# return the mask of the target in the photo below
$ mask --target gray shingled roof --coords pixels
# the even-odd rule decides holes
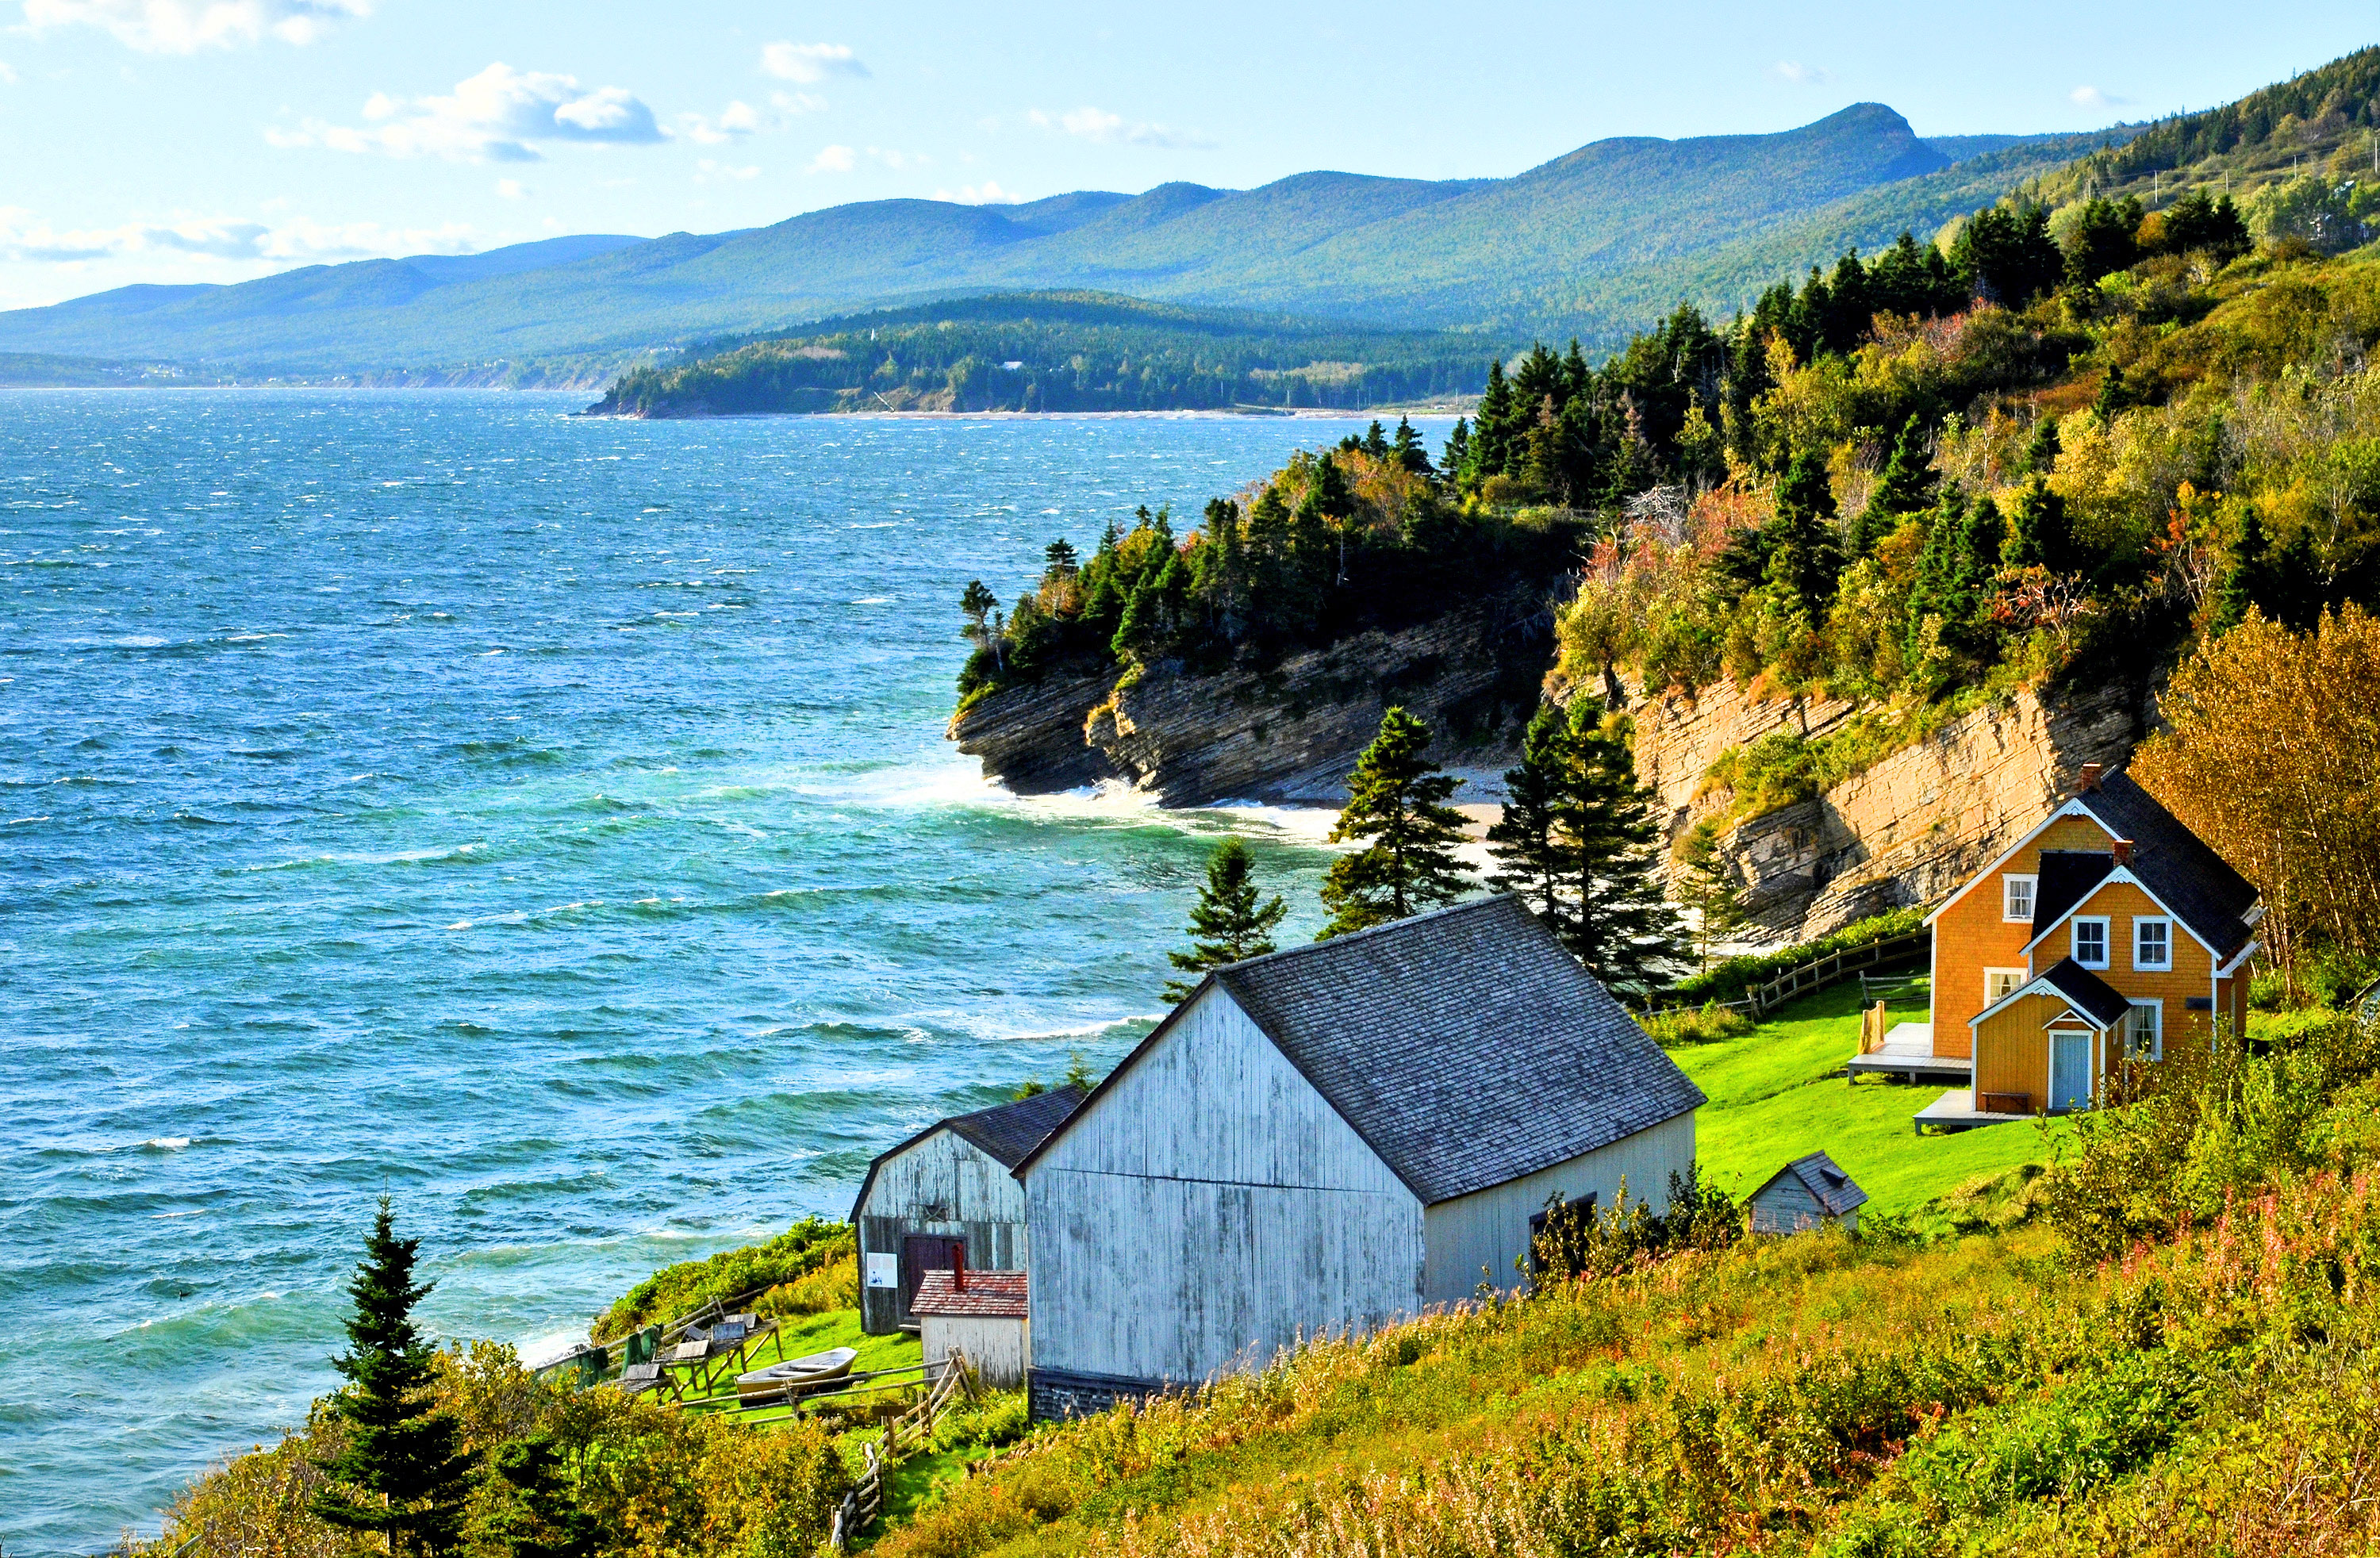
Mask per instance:
[[[2131,870],[2151,892],[2215,949],[2219,959],[2229,959],[2249,939],[2252,931],[2247,917],[2257,902],[2256,889],[2129,776],[2119,772],[2108,775],[2076,798],[2119,836],[2133,840]]]
[[[1426,1205],[1469,1194],[1574,1158],[1698,1107],[1706,1096],[1516,898],[1507,895],[1465,904],[1225,968],[1211,976]]]
[[[2129,1014],[2131,1002],[2093,972],[2068,956],[2038,976],[2071,1003],[2102,1026],[2112,1025]]]
[[[1803,1186],[1829,1216],[1840,1217],[1866,1202],[1870,1197],[1823,1150],[1791,1162],[1753,1194],[1754,1200],[1780,1180],[1792,1176]]]
[[[1074,1111],[1085,1095],[1082,1089],[1071,1084],[1037,1095],[944,1121],[953,1130],[1012,1169]]]
[[[1087,1094],[1071,1084],[1043,1093],[957,1116],[939,1120],[874,1157],[855,1199],[851,1220],[856,1225],[880,1166],[946,1126],[1012,1170],[1072,1114]]]
[[[2106,851],[2043,850],[2037,867],[2034,910],[2031,930],[2031,937],[2036,939],[2048,931],[2115,870],[2112,855]]]

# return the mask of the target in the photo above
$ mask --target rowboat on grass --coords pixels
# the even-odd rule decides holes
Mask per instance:
[[[737,1392],[740,1398],[767,1397],[790,1390],[796,1394],[847,1375],[857,1357],[856,1348],[840,1347],[810,1355],[736,1376]]]

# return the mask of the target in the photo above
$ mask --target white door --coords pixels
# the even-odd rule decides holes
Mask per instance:
[[[2085,1107],[2090,1102],[2090,1035],[2082,1031],[2054,1030],[2050,1033],[2050,1108],[2055,1111]]]

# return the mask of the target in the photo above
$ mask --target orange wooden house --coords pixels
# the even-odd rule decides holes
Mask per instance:
[[[1948,1094],[1916,1117],[1920,1128],[1982,1124],[2083,1107],[2125,1058],[2158,1059],[2175,1042],[2209,1040],[2219,1019],[2236,1030],[2244,1021],[2249,962],[2262,909],[2252,887],[2140,786],[2121,773],[2102,775],[2096,764],[2084,766],[2076,793],[1933,911],[1930,1032],[1897,1031],[1900,1050],[1925,1046],[1941,1070],[1970,1075],[1972,1088]]]

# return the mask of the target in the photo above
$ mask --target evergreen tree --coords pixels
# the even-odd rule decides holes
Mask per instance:
[[[363,1260],[347,1289],[356,1309],[346,1325],[350,1350],[331,1361],[349,1385],[330,1398],[331,1410],[345,1421],[346,1440],[338,1455],[321,1464],[330,1481],[309,1502],[311,1512],[330,1525],[383,1535],[395,1558],[435,1558],[455,1549],[468,1489],[468,1457],[460,1452],[457,1422],[426,1400],[434,1349],[413,1324],[412,1311],[432,1284],[413,1282],[419,1240],[395,1236],[390,1199],[382,1196]]]
[[[1411,474],[1427,478],[1434,474],[1421,437],[1406,417],[1402,415],[1391,443],[1391,451],[1397,462]],[[1458,421],[1458,432],[1463,425]]]
[[[1835,532],[1836,505],[1825,463],[1816,453],[1805,450],[1795,456],[1776,493],[1776,517],[1762,529],[1766,543],[1761,578],[1787,589],[1814,622],[1823,621],[1825,602],[1831,596],[1843,560]]]
[[[2037,421],[2033,434],[2028,443],[2024,458],[2025,468],[2030,473],[2045,476],[2052,473],[2060,450],[2059,426],[2057,417],[2044,414]]]
[[[1470,426],[1467,419],[1458,418],[1444,447],[1439,463],[1440,472],[1450,480],[1460,480],[1472,462],[1472,454]]]
[[[1219,846],[1208,859],[1207,880],[1190,917],[1191,951],[1169,953],[1169,959],[1176,969],[1192,976],[1276,950],[1269,934],[1288,912],[1280,895],[1261,902],[1254,877],[1254,857],[1243,840],[1231,837]],[[1165,1000],[1177,1004],[1196,989],[1196,980],[1175,980],[1164,986]]]
[[[1566,892],[1577,874],[1572,850],[1560,826],[1560,812],[1571,762],[1567,715],[1550,701],[1540,706],[1524,735],[1521,763],[1505,773],[1507,795],[1500,820],[1488,830],[1488,851],[1501,869],[1488,879],[1496,890],[1515,893],[1567,943],[1572,911]]]
[[[597,1536],[594,1520],[578,1509],[563,1477],[564,1459],[549,1438],[537,1435],[504,1442],[494,1451],[472,1497],[463,1534],[467,1547],[478,1558],[592,1558]],[[1029,1097],[1045,1090],[1039,1082],[1028,1082],[1017,1097]]]
[[[1725,851],[1719,846],[1717,827],[1710,819],[1697,822],[1682,841],[1672,878],[1672,896],[1684,907],[1696,913],[1694,938],[1701,969],[1706,972],[1711,965],[1713,947],[1745,922],[1746,913],[1742,892],[1736,884]]]
[[[1999,555],[2002,566],[2019,568],[2039,566],[2056,572],[2069,572],[2075,563],[2070,524],[2064,499],[2047,485],[2046,479],[2035,475],[2022,491],[2009,519]]]
[[[1512,389],[1504,373],[1501,359],[1491,360],[1487,384],[1474,415],[1468,444],[1469,460],[1462,471],[1462,485],[1472,490],[1511,469],[1517,437],[1525,433],[1525,419],[1517,419]],[[1525,417],[1534,417],[1536,407],[1527,407]]]
[[[1921,420],[1913,415],[1905,423],[1859,521],[1853,539],[1856,553],[1865,555],[1908,515],[1920,513],[1932,506],[1936,481],[1925,446]]]
[[[2240,505],[2240,529],[2228,550],[2228,562],[2215,591],[2215,606],[2210,627],[2217,636],[2240,623],[2254,604],[2268,565],[2268,546],[2263,525],[2253,503]]]
[[[1565,941],[1574,956],[1609,987],[1621,992],[1645,993],[1666,982],[1665,966],[1674,961],[1680,928],[1675,914],[1660,896],[1653,873],[1662,830],[1655,820],[1655,792],[1637,784],[1633,755],[1623,729],[1605,729],[1600,702],[1582,698],[1572,705],[1568,742],[1571,762],[1556,815],[1572,851],[1572,896],[1577,909]]]
[[[1444,803],[1461,782],[1441,773],[1423,756],[1433,736],[1427,724],[1400,706],[1385,712],[1378,736],[1359,759],[1350,781],[1350,799],[1330,836],[1331,842],[1365,841],[1363,848],[1336,859],[1325,878],[1320,895],[1333,916],[1317,939],[1325,939],[1402,918],[1452,901],[1468,883],[1454,854],[1462,841],[1463,818]]]
[[[996,667],[1004,671],[1000,629],[995,626],[998,599],[996,594],[979,579],[970,581],[963,591],[961,606],[967,622],[963,636],[991,655]]]
[[[2110,364],[2106,371],[2093,408],[2103,427],[2109,426],[2119,413],[2139,403],[2137,396],[2127,383],[2120,364]]]

